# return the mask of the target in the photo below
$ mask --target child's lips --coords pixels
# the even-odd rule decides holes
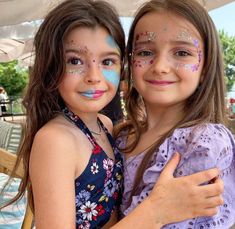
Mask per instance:
[[[105,90],[89,90],[87,91],[81,92],[81,96],[82,95],[89,98],[98,98],[102,96],[105,92]]]
[[[161,80],[147,80],[148,83],[160,86],[167,86],[172,84],[176,82],[175,81],[171,81]]]

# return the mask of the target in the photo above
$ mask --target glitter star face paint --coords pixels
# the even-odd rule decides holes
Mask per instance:
[[[204,61],[204,46],[203,41],[199,33],[194,26],[185,19],[174,14],[162,12],[152,12],[143,16],[138,22],[134,32],[133,49],[131,54],[132,60],[132,77],[134,82],[134,86],[146,101],[149,100],[153,106],[154,100],[160,103],[178,101],[182,101],[192,94],[196,89],[200,81],[204,79],[201,77]],[[155,92],[157,96],[153,96]]]
[[[59,87],[59,92],[66,105],[76,111],[76,113],[83,112],[87,113],[92,112],[98,112],[112,100],[116,93],[119,84],[121,65],[121,57],[119,48],[113,38],[102,27],[90,28],[80,27],[82,28],[76,28],[69,33],[64,42],[65,64],[65,73],[62,79],[62,81]]]
[[[168,34],[172,32],[169,32],[168,26],[163,26],[158,33],[151,31],[147,31],[141,32],[136,34],[133,45],[133,52],[131,53],[132,57],[132,63],[134,67],[145,67],[154,63],[154,59],[156,56],[155,50],[151,50],[151,44],[156,42],[161,43],[169,43]],[[166,57],[169,63],[177,70],[183,68],[188,71],[197,71],[202,60],[202,47],[200,47],[198,39],[192,36],[189,30],[182,28],[180,28],[172,38],[182,43],[185,42],[186,51],[182,49],[185,47],[182,47],[181,54],[183,54],[183,50],[187,56],[187,43],[194,46],[191,50],[197,53],[197,60],[191,60],[196,63],[184,63],[184,60],[175,59],[173,55],[169,55]]]

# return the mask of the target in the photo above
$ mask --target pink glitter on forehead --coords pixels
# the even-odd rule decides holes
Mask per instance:
[[[143,37],[147,37],[148,42],[149,41],[153,41],[156,37],[156,33],[154,32],[145,31],[145,32],[138,33],[135,38],[136,41],[140,40],[139,39]]]

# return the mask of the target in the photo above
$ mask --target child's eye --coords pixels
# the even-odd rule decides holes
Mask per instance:
[[[183,57],[190,56],[192,55],[187,51],[181,50],[179,51],[178,51],[174,54],[177,56]]]
[[[151,56],[154,54],[150,51],[146,50],[141,50],[143,51],[138,51],[134,54],[137,56],[142,57],[146,57]]]
[[[68,64],[75,65],[82,65],[83,63],[81,59],[76,57],[71,57],[73,58],[69,58],[67,61]]]
[[[102,61],[102,65],[109,67],[113,66],[116,62],[114,59],[106,59]]]

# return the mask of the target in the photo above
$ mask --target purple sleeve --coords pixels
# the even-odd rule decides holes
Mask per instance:
[[[187,149],[182,156],[181,162],[176,172],[176,176],[184,176],[207,169],[215,167],[219,168],[221,172],[221,177],[224,182],[224,194],[223,192],[224,204],[219,209],[217,215],[210,217],[201,217],[179,223],[171,224],[165,226],[164,229],[177,228],[183,229],[185,228],[204,229],[208,228],[225,229],[230,228],[235,222],[235,145],[233,135],[222,125],[217,125],[209,124],[194,130],[188,137],[187,145],[185,149]]]
[[[159,148],[158,152],[156,152],[149,168],[145,171],[140,189],[142,190],[138,195],[133,197],[131,205],[126,210],[124,213],[127,214],[140,203],[141,203],[146,196],[150,193],[162,170],[171,157],[173,153],[177,151],[181,153],[181,161],[175,173],[175,176],[186,176],[209,168],[218,167],[221,172],[221,177],[224,182],[225,188],[223,196],[225,202],[223,206],[221,206],[217,215],[213,217],[202,217],[173,224],[170,224],[163,227],[165,229],[177,228],[182,229],[195,228],[199,229],[210,228],[227,229],[235,223],[235,144],[232,134],[222,125],[207,124],[200,127],[194,128],[179,129],[174,132],[172,136],[163,143]]]

